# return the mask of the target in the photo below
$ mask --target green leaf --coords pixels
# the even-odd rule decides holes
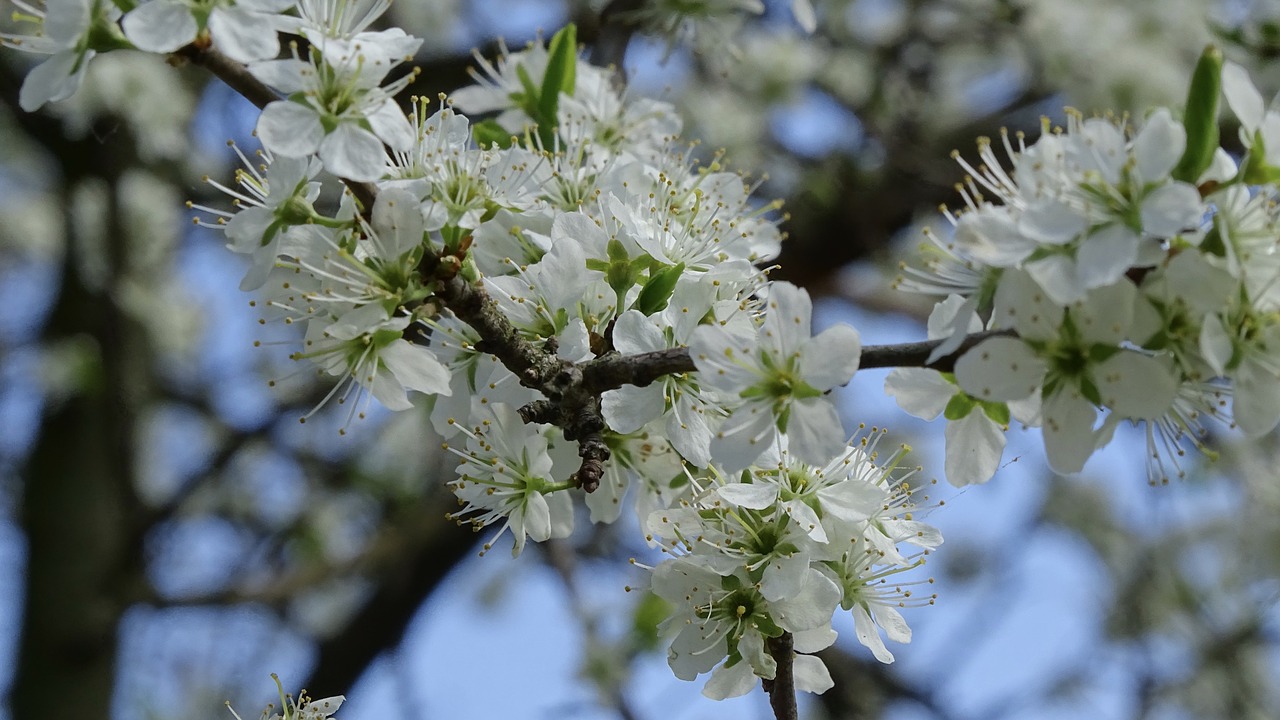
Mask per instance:
[[[988,418],[999,425],[1006,426],[1010,423],[1010,411],[1008,405],[1003,403],[988,401],[979,401],[979,405]]]
[[[512,93],[512,99],[520,104],[521,108],[534,119],[538,119],[540,100],[540,91],[533,81],[525,66],[522,62],[516,66],[517,77],[524,89],[524,93]]]
[[[536,120],[539,124],[539,135],[546,150],[553,146],[555,128],[558,123],[557,118],[559,97],[561,92],[573,94],[577,57],[576,28],[574,24],[569,24],[554,35],[548,47],[548,63],[538,96]]]
[[[1100,392],[1095,384],[1088,378],[1081,378],[1080,383],[1080,389],[1081,395],[1095,405],[1100,407],[1104,405]]]
[[[472,135],[477,145],[483,148],[494,146],[504,149],[510,148],[513,138],[493,117],[472,124]]]
[[[670,266],[652,275],[641,291],[637,300],[637,307],[644,315],[648,316],[665,309],[680,277],[686,267],[682,262],[674,266]]]
[[[577,53],[576,26],[571,23],[555,34],[548,47],[548,68],[543,80],[542,91],[542,103],[547,103],[546,96],[550,93],[564,93],[573,95],[575,89]]]
[[[1211,228],[1202,241],[1200,247],[1201,251],[1219,257],[1226,257],[1226,249],[1225,244],[1217,216],[1215,216],[1215,220]]]
[[[657,650],[660,646],[661,640],[658,634],[658,625],[671,614],[671,604],[650,591],[644,593],[640,601],[635,607],[630,635],[632,645],[638,649],[649,651]]]
[[[1183,155],[1172,172],[1172,178],[1194,184],[1210,165],[1219,144],[1218,110],[1221,91],[1221,75],[1223,64],[1222,50],[1213,45],[1208,45],[1202,53],[1193,73],[1184,113],[1183,122],[1187,135],[1187,144]]]
[[[954,421],[964,418],[977,406],[978,401],[964,393],[956,393],[948,403],[944,411],[944,416],[947,420]]]

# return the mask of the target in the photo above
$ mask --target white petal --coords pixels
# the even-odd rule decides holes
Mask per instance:
[[[878,486],[855,478],[846,480],[824,488],[818,492],[819,500],[825,513],[839,520],[850,522],[860,522],[877,513],[888,498],[888,493]]]
[[[231,59],[244,63],[275,57],[280,51],[278,36],[276,30],[264,15],[233,6],[216,8],[209,17],[208,25],[214,44]]]
[[[1068,305],[1082,299],[1086,291],[1085,283],[1081,279],[1075,260],[1067,255],[1055,254],[1026,264],[1024,268],[1052,301],[1060,305]]]
[[[867,609],[862,604],[857,604],[852,609],[852,613],[855,623],[855,634],[860,643],[870,649],[877,660],[886,664],[894,663],[895,658],[885,645]]]
[[[656,382],[646,387],[627,386],[606,392],[601,397],[603,415],[610,428],[618,433],[631,433],[637,431],[649,422],[662,415],[665,409],[665,400],[662,382]]]
[[[776,432],[773,415],[757,405],[746,405],[738,409],[725,421],[712,439],[710,447],[712,457],[722,465],[722,469],[730,473],[739,471],[749,466],[772,442]]]
[[[1184,231],[1198,227],[1204,217],[1204,210],[1199,193],[1194,186],[1187,183],[1176,182],[1159,188],[1144,198],[1141,207],[1141,217],[1144,231],[1151,235],[1162,238],[1172,237]]]
[[[1006,440],[1003,430],[978,407],[963,418],[948,423],[945,430],[946,446],[945,471],[946,478],[953,486],[962,487],[966,485],[984,483],[992,477],[998,468]]]
[[[372,251],[376,257],[383,259],[397,259],[423,243],[424,222],[417,197],[411,193],[399,188],[387,188],[380,192],[374,205],[372,226],[376,243]]]
[[[742,696],[754,689],[757,683],[757,678],[749,663],[743,660],[731,667],[721,666],[716,668],[701,692],[704,696],[714,700],[722,700]]]
[[[960,328],[966,333],[975,333],[983,330],[982,323],[974,309],[977,305],[971,305],[966,298],[954,294],[948,296],[945,300],[935,303],[927,322],[927,337],[931,340],[950,337],[956,328]]]
[[[396,340],[379,350],[379,358],[406,388],[430,395],[451,395],[450,373],[439,361],[429,348],[402,340]]]
[[[68,98],[77,91],[82,83],[88,64],[95,53],[88,51],[82,61],[75,50],[66,50],[54,54],[31,70],[25,78],[20,90],[19,99],[20,108],[28,112],[34,112],[48,102],[54,102]],[[79,70],[72,72],[78,61],[80,63]]]
[[[564,242],[575,242],[583,248],[586,255],[605,260],[609,236],[589,216],[581,212],[571,212],[557,215],[552,226],[551,238],[553,243]],[[631,352],[619,349],[622,352]]]
[[[1097,437],[1093,429],[1097,416],[1096,408],[1073,388],[1064,388],[1045,400],[1043,406],[1044,424],[1042,429],[1049,466],[1061,474],[1078,473],[1096,448]]]
[[[1178,299],[1186,303],[1194,312],[1202,314],[1214,312],[1222,307],[1224,298],[1230,297],[1238,289],[1238,281],[1227,270],[1211,265],[1200,252],[1183,252],[1171,259],[1165,267],[1163,292],[1168,299]]]
[[[796,498],[783,502],[784,510],[814,542],[827,543],[828,538],[819,518],[815,511],[801,499]]]
[[[1225,375],[1227,365],[1233,356],[1234,348],[1232,338],[1218,315],[1206,315],[1199,337],[1199,350],[1205,360],[1218,376]]]
[[[1132,283],[1125,279],[1113,285],[1092,290],[1084,301],[1071,307],[1072,318],[1083,339],[1088,343],[1109,344],[1117,344],[1126,338],[1132,320],[1138,292]]]
[[[164,53],[173,52],[194,40],[198,30],[197,23],[190,10],[184,4],[163,0],[153,0],[134,9],[125,16],[122,23],[125,36],[139,49],[151,52]]]
[[[1035,250],[1037,244],[1020,231],[1007,208],[983,205],[978,211],[961,216],[956,226],[954,237],[956,245],[977,260],[985,264],[1000,267],[1011,267],[1021,262]]]
[[[872,613],[876,622],[885,632],[888,639],[900,643],[910,643],[912,636],[912,631],[901,614],[896,608],[886,605],[872,605]]]
[[[1046,371],[1046,365],[1021,340],[1005,337],[989,338],[966,353],[956,363],[955,374],[960,387],[975,398],[1000,402],[1019,400],[1039,391]]]
[[[260,116],[257,125],[257,134],[268,151],[279,155],[293,157],[302,157],[315,153],[324,137],[324,130],[317,114],[309,107],[288,101],[282,100],[268,104]]]
[[[1236,370],[1232,379],[1235,386],[1233,396],[1233,419],[1247,436],[1255,438],[1270,432],[1280,421],[1280,378],[1251,360],[1247,358]]]
[[[404,113],[392,99],[388,98],[371,111],[365,115],[375,136],[396,151],[407,151],[415,145],[416,133]]]
[[[1103,228],[1083,239],[1077,252],[1076,272],[1082,286],[1086,289],[1097,288],[1118,282],[1138,259],[1140,237],[1127,226],[1117,223]]]
[[[992,327],[1015,329],[1022,337],[1034,340],[1048,340],[1056,337],[1063,317],[1063,307],[1053,302],[1037,282],[1028,273],[1017,271],[1006,271],[1001,277],[995,298],[995,305],[992,316]]]
[[[706,467],[711,461],[710,445],[712,438],[712,433],[704,413],[695,407],[693,399],[690,394],[686,392],[677,397],[673,406],[673,411],[667,418],[666,429],[669,440],[678,453],[687,461],[697,467]]]
[[[779,488],[775,484],[763,482],[759,483],[730,483],[719,488],[715,491],[722,499],[734,505],[751,509],[763,509],[771,506],[778,498]]]
[[[838,637],[838,633],[828,625],[793,633],[794,639],[794,648],[797,653],[815,653],[832,646]]]
[[[699,382],[704,386],[732,393],[739,392],[756,382],[758,377],[751,364],[755,362],[756,352],[753,346],[754,337],[748,339],[733,333],[719,324],[697,326],[690,339],[689,346],[690,355],[699,372]]]
[[[933,420],[940,415],[959,388],[948,381],[937,371],[923,368],[901,368],[893,371],[885,378],[885,393],[894,398],[902,410],[916,417],[926,420]]]
[[[1154,182],[1167,176],[1178,163],[1186,147],[1186,130],[1181,123],[1173,119],[1167,108],[1159,108],[1148,118],[1145,125],[1134,141],[1133,149],[1136,156],[1138,171],[1143,181]]]
[[[326,169],[338,177],[355,181],[373,181],[381,178],[385,172],[387,159],[383,144],[375,135],[352,122],[343,122],[331,133],[324,137],[319,146],[319,155]]]
[[[1028,207],[1018,221],[1018,230],[1027,237],[1044,244],[1059,245],[1069,242],[1085,231],[1088,226],[1088,219],[1073,207],[1057,200],[1045,199],[1034,203]]]
[[[526,495],[525,502],[524,530],[530,539],[541,542],[551,538],[551,523],[550,510],[546,499],[541,492],[530,492]]]
[[[554,539],[563,539],[572,535],[574,528],[574,506],[573,501],[568,492],[555,492],[544,496],[548,505],[551,524],[550,537]],[[574,467],[577,467],[576,453],[572,453],[574,461]],[[566,470],[565,474],[571,471]]]
[[[45,36],[61,47],[67,47],[76,44],[91,26],[94,3],[90,0],[54,0],[43,3],[46,12],[43,27]],[[119,17],[118,10],[113,9],[109,18],[113,20]]]
[[[375,373],[371,383],[364,377],[359,379],[367,384],[374,397],[387,409],[396,412],[407,410],[414,406],[408,399],[405,389],[396,379],[392,373],[384,371]]]
[[[1135,419],[1155,419],[1166,413],[1170,409],[1177,392],[1177,383],[1168,364],[1160,359],[1125,350],[1100,363],[1094,373],[1094,379],[1104,405],[1123,417]]]
[[[776,557],[769,561],[765,568],[759,589],[762,596],[771,603],[799,597],[806,587],[811,576],[819,576],[815,573],[811,573],[809,555],[805,553],[796,553],[788,557]]]
[[[613,338],[615,350],[623,354],[635,354],[665,349],[667,345],[662,332],[652,321],[637,310],[629,310],[620,315],[614,325]]]
[[[848,382],[859,367],[861,346],[859,333],[852,326],[841,324],[828,328],[802,345],[798,371],[804,381],[818,390],[824,391]]]
[[[982,322],[977,318],[976,311],[980,297],[975,293],[956,308],[954,316],[944,322],[944,317],[940,315],[935,326],[934,318],[946,301],[937,304],[930,316],[928,327],[928,336],[930,340],[944,339],[929,355],[926,362],[931,363],[956,351],[964,341],[967,335],[982,330]]]
[[[844,449],[847,436],[844,431],[834,406],[824,397],[793,401],[786,431],[789,439],[789,449],[794,457],[814,465],[824,465]]]
[[[1224,64],[1221,77],[1223,90],[1228,104],[1245,129],[1250,132],[1261,125],[1265,107],[1263,97],[1251,81],[1246,70],[1235,63],[1229,61]]]
[[[812,655],[799,654],[793,658],[793,671],[794,685],[797,691],[821,694],[833,687],[834,682],[827,668],[820,658]]]
[[[792,632],[802,631],[829,626],[835,607],[840,603],[841,591],[832,580],[816,570],[810,570],[800,592],[793,597],[773,603],[774,609],[774,616],[780,626]]]
[[[809,294],[804,290],[788,282],[776,282],[770,285],[767,301],[767,313],[760,332],[761,343],[784,354],[789,354],[803,345],[811,336],[812,303]]]
[[[306,89],[309,83],[307,79],[308,75],[314,74],[314,67],[308,63],[294,59],[281,59],[279,60],[268,60],[252,64],[249,68],[250,73],[260,81],[288,95]]]

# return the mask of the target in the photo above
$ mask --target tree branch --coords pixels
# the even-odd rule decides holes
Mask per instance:
[[[535,419],[561,427],[567,439],[578,441],[582,465],[573,478],[589,493],[597,487],[610,453],[601,433],[604,427],[599,398],[603,392],[628,384],[644,386],[663,376],[697,370],[686,348],[681,348],[629,356],[609,355],[579,365],[565,360],[523,338],[479,283],[473,283],[454,273],[440,273],[445,258],[428,253],[419,269],[425,277],[439,280],[438,296],[449,309],[481,335],[476,349],[494,355],[526,386],[540,391],[555,405],[524,408],[525,422]],[[207,69],[261,109],[281,98],[240,64],[216,50],[190,44],[175,54]],[[930,364],[926,358],[942,341],[934,341],[862,348],[861,367],[928,367],[949,372],[960,355],[993,333],[981,333],[968,337],[958,350]],[[603,22],[592,62],[620,62],[635,27],[628,16],[641,4],[635,0],[613,0],[601,16]],[[378,193],[376,184],[343,180],[367,213],[371,211]]]
[[[253,76],[245,66],[233,60],[212,47],[202,48],[193,43],[180,49],[174,54],[206,69],[259,108],[263,109],[269,104],[281,99],[273,90]],[[371,212],[377,195],[377,187],[372,183],[354,181],[342,178],[342,182],[347,186],[366,213]]]
[[[672,348],[664,350],[631,355],[609,354],[582,364],[583,384],[590,392],[601,393],[629,384],[643,387],[666,375],[697,372],[696,367],[687,348]],[[898,344],[864,346],[861,353],[860,369],[908,367],[923,367],[945,372],[953,372],[956,361],[966,352],[984,340],[992,337],[1013,335],[1010,330],[993,330],[968,335],[957,350],[930,363],[927,358],[944,340],[935,340]]]
[[[644,5],[644,0],[612,0],[600,13],[601,24],[598,35],[589,58],[590,63],[598,67],[613,67],[615,71],[615,78],[624,84],[626,80],[624,62],[627,49],[638,25],[633,21],[633,13]]]
[[[769,695],[770,705],[777,720],[798,720],[798,711],[795,692],[793,658],[794,660],[794,639],[791,633],[785,631],[780,637],[767,639],[766,646],[770,655],[776,662],[776,673],[774,679],[763,681],[764,688]]]

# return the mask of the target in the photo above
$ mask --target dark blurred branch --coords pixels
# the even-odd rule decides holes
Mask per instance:
[[[614,67],[615,77],[623,84],[626,80],[624,61],[629,43],[638,28],[633,18],[635,11],[643,7],[646,0],[613,0],[601,11],[599,31],[589,58],[590,63],[602,68]]]
[[[111,144],[59,137],[60,125],[44,115],[24,115],[17,121],[38,140],[51,135],[51,146],[60,159],[61,183],[54,191],[68,208],[73,194],[86,184],[110,187],[103,216],[93,218],[102,240],[103,279],[84,277],[78,255],[66,251],[55,302],[39,339],[47,345],[88,337],[97,353],[75,387],[46,408],[23,470],[20,520],[26,541],[26,575],[23,587],[23,613],[9,708],[15,720],[36,720],[49,717],[52,704],[60,717],[107,718],[115,683],[118,624],[132,589],[145,583],[144,556],[137,532],[141,504],[134,489],[138,410],[146,402],[151,353],[143,333],[117,303],[118,281],[129,264],[130,239],[124,227],[120,178],[138,159],[132,138],[118,136]],[[18,84],[7,65],[0,69],[0,91],[11,105]],[[63,229],[70,248],[77,247],[79,227],[69,212]]]

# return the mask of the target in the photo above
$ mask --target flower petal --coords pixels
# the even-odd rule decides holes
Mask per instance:
[[[1046,365],[1021,340],[1007,337],[994,337],[986,340],[963,355],[956,363],[955,374],[959,385],[969,394],[979,399],[1000,402],[1019,400],[1039,391],[1046,371]]]

